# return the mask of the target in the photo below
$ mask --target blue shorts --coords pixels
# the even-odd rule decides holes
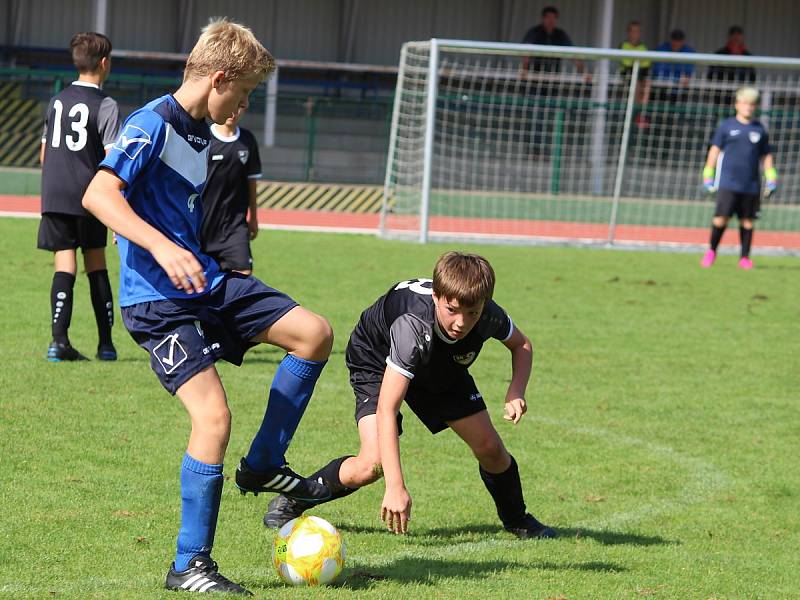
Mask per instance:
[[[253,276],[229,273],[212,291],[196,299],[169,299],[145,302],[122,308],[122,318],[127,329],[136,342],[150,354],[151,367],[161,383],[171,394],[192,377],[221,359],[240,366],[247,350],[256,345],[251,340],[277,321],[298,304],[288,296],[268,286]]]

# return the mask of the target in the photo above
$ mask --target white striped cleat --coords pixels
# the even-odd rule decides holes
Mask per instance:
[[[313,502],[323,501],[330,498],[331,492],[324,484],[304,477],[296,473],[286,465],[264,472],[255,471],[247,464],[246,460],[242,458],[236,472],[235,483],[243,495],[250,492],[257,496],[260,493],[279,493],[294,499]]]
[[[232,582],[218,572],[217,564],[211,558],[201,555],[197,555],[190,561],[189,566],[185,571],[175,571],[174,563],[167,575],[165,585],[166,589],[199,593],[231,593],[252,596],[253,594],[241,586]]]

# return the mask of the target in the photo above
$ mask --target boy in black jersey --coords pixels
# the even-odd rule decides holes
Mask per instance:
[[[261,176],[261,165],[257,141],[250,130],[237,126],[245,111],[241,109],[222,124],[212,124],[209,151],[208,173],[203,195],[203,218],[201,237],[204,252],[216,260],[223,270],[240,272],[245,275],[252,274],[252,255],[249,242],[258,236],[257,201],[257,181]]]
[[[86,360],[84,356],[70,345],[68,334],[72,311],[73,291],[77,269],[76,248],[82,249],[98,331],[99,340],[96,358],[113,362],[117,357],[111,335],[113,320],[113,300],[105,259],[107,228],[81,206],[82,197],[107,149],[113,145],[119,129],[117,103],[99,88],[110,73],[111,42],[106,36],[96,33],[78,33],[72,38],[70,45],[73,61],[79,73],[79,78],[49,101],[40,154],[42,166],[42,216],[38,236],[38,247],[54,253],[54,274],[51,287],[52,338],[47,355],[49,361]]]
[[[337,458],[309,477],[325,484],[332,492],[331,500],[345,496],[385,475],[386,490],[380,513],[391,532],[406,533],[412,502],[403,480],[399,451],[402,416],[398,412],[403,400],[433,434],[450,427],[466,442],[478,460],[480,475],[495,503],[504,528],[522,538],[553,538],[556,533],[526,512],[518,468],[490,420],[485,403],[468,370],[489,338],[500,340],[511,352],[512,379],[505,397],[505,419],[517,424],[527,409],[524,397],[532,366],[531,342],[492,299],[495,276],[490,264],[480,256],[450,252],[439,258],[432,279],[414,279],[397,283],[362,314],[347,345],[346,358],[356,402],[355,414],[361,445],[358,455]],[[303,502],[280,495],[271,501],[264,522],[267,527],[278,527],[320,502]]]

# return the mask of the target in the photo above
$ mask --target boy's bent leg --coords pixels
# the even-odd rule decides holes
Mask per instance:
[[[264,472],[281,467],[286,464],[285,453],[309,402],[315,386],[330,353],[333,337],[331,328],[325,319],[299,306],[295,306],[261,334],[254,337],[252,341],[269,343],[285,349],[289,352],[278,367],[270,389],[268,403],[264,418],[245,459],[246,464],[251,470]]]
[[[505,448],[486,411],[485,410],[473,415],[447,423],[470,447],[479,462],[479,473],[484,484],[495,502],[497,513],[505,529],[521,538],[551,538],[556,537],[555,531],[539,522],[536,518],[527,513],[517,463]]]
[[[190,562],[199,556],[209,558],[213,545],[223,483],[223,459],[230,433],[231,418],[223,388],[215,368],[208,367],[190,379],[177,389],[177,394],[183,403],[191,419],[191,433],[187,450],[182,462],[180,474],[182,503],[181,526],[177,541],[177,548],[173,571],[178,572],[189,570]]]
[[[264,525],[269,528],[279,528],[287,522],[301,515],[311,507],[348,496],[359,489],[376,481],[382,476],[377,434],[377,417],[373,414],[362,417],[358,422],[360,442],[360,450],[357,456],[348,455],[336,458],[308,477],[325,485],[331,492],[330,498],[315,502],[305,502],[290,498],[282,494],[275,497],[269,504],[264,519]]]

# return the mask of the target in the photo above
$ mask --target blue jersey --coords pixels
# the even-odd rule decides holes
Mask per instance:
[[[206,293],[222,280],[222,273],[214,260],[202,253],[199,234],[203,218],[201,195],[206,178],[210,130],[205,120],[196,120],[181,107],[172,95],[168,94],[157,99],[131,114],[121,128],[122,132],[100,166],[112,171],[127,184],[123,194],[137,215],[179,246],[193,253],[202,266],[207,280]],[[124,307],[144,302],[168,298],[189,299],[199,297],[196,292],[190,295],[176,288],[165,272],[148,251],[118,235],[118,247],[121,261],[120,276],[120,305]]]
[[[717,128],[710,143],[722,149],[717,164],[716,187],[738,193],[758,195],[760,191],[760,160],[771,152],[767,131],[760,122],[754,120],[747,124],[743,124],[734,117],[730,117],[722,122]]]

